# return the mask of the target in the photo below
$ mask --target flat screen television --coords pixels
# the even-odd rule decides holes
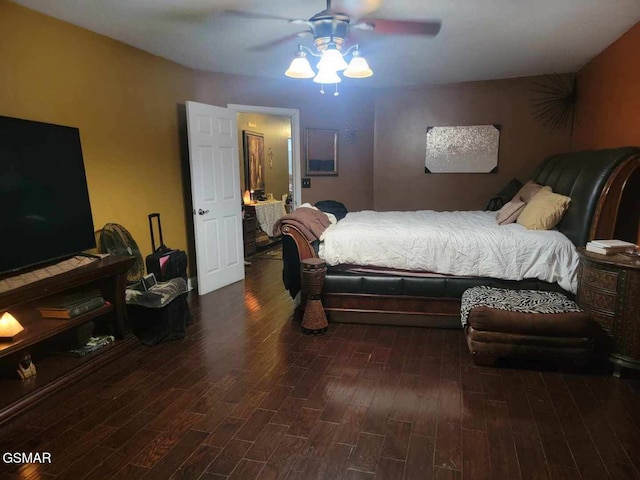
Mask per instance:
[[[79,133],[77,128],[56,125],[0,116],[0,275],[45,262],[71,256],[79,252],[95,247],[95,237]]]

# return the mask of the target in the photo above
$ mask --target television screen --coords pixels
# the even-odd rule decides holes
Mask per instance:
[[[32,265],[72,255],[81,251],[95,247],[95,237],[78,128],[73,128],[0,116],[0,273],[17,270]]]

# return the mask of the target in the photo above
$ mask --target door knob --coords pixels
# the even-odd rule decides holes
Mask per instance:
[[[210,210],[205,210],[199,209],[198,212],[199,215],[204,215],[210,212],[208,211]]]

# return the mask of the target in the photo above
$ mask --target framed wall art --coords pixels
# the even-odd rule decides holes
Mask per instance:
[[[307,128],[305,134],[306,134],[305,143],[306,171],[306,175],[311,176],[325,176],[338,175],[338,130],[326,129]]]
[[[245,169],[245,185],[248,190],[257,191],[264,191],[265,187],[264,179],[265,169],[264,135],[260,133],[243,130],[243,141]]]
[[[425,173],[497,173],[500,132],[500,125],[475,125],[473,126],[446,126],[428,127],[426,134],[426,148]]]

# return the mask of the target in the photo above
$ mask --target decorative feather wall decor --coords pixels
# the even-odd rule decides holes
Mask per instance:
[[[533,116],[552,131],[558,129],[566,129],[568,126],[572,132],[575,116],[576,94],[576,78],[572,75],[566,75],[554,74],[552,75],[546,75],[539,81],[533,82],[533,86],[530,90],[534,93],[531,103]]]

